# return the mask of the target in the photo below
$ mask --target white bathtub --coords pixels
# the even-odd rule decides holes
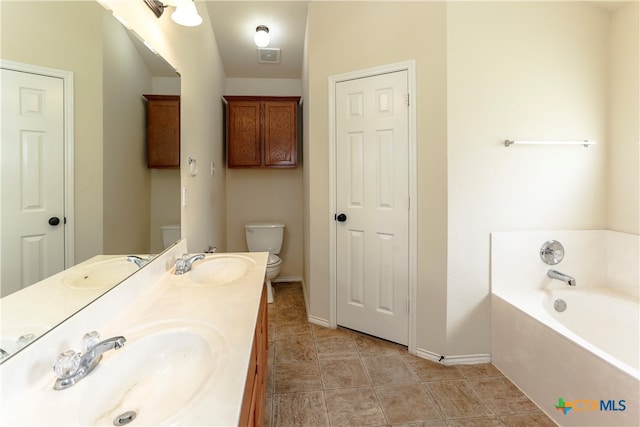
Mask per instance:
[[[594,276],[607,283],[607,253],[614,254],[615,250],[606,247],[608,231],[592,232],[539,232],[499,233],[492,237],[492,287],[491,304],[492,326],[492,362],[559,425],[592,426],[636,426],[640,424],[639,301],[632,284],[627,283],[619,289],[597,286]],[[537,252],[541,243],[549,237],[561,241],[565,246],[567,261],[551,267],[541,262]],[[577,286],[571,287],[561,281],[548,278],[545,273],[550,267],[576,277]],[[560,398],[574,406],[566,413],[556,408]],[[556,299],[565,300],[567,307],[564,312],[557,312],[553,305]],[[632,273],[629,279],[637,287],[636,266],[627,270]],[[631,236],[630,242],[637,244],[637,236]],[[635,263],[639,262],[637,255],[629,258]],[[602,250],[604,254],[593,253]]]

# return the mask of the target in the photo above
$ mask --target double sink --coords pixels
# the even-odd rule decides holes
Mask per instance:
[[[123,335],[126,339],[125,345],[116,351],[107,351],[94,370],[74,385],[64,390],[54,390],[55,375],[52,371],[27,391],[26,395],[7,407],[3,405],[2,423],[13,425],[131,425],[232,424],[237,423],[251,348],[259,299],[266,266],[266,254],[214,254],[194,263],[190,271],[178,276],[170,269],[136,300],[105,325],[101,335]]]

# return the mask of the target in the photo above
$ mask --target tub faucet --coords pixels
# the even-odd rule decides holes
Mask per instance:
[[[551,278],[560,280],[565,282],[567,285],[572,286],[576,286],[576,281],[574,277],[564,274],[556,270],[551,269],[547,271],[547,276]]]
[[[129,262],[133,262],[134,263],[140,268],[147,264],[150,260],[151,259],[145,259],[138,256],[132,255],[129,256],[125,259]]]
[[[180,275],[184,274],[191,270],[192,264],[196,261],[203,259],[205,256],[205,254],[197,254],[190,257],[185,253],[181,258],[177,259],[175,263],[175,274]]]
[[[86,376],[96,367],[102,358],[103,353],[110,350],[116,350],[122,348],[127,340],[123,337],[119,336],[107,339],[96,343],[100,338],[98,333],[94,331],[85,335],[83,339],[83,345],[87,348],[82,354],[69,350],[63,353],[61,353],[53,369],[58,377],[55,382],[54,389],[59,390],[69,388]]]

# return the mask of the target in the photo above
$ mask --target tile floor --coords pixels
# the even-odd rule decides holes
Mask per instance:
[[[300,283],[281,283],[274,285],[275,302],[269,305],[269,367],[265,415],[265,427],[296,426],[554,426],[556,425],[491,364],[477,365],[446,366],[409,355],[404,347],[345,329],[332,330],[308,323]]]

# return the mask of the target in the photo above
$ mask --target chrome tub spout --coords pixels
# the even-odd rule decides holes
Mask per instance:
[[[576,281],[574,277],[567,275],[556,270],[551,269],[547,271],[547,276],[553,279],[557,279],[565,282],[567,285],[572,286],[576,286]]]

